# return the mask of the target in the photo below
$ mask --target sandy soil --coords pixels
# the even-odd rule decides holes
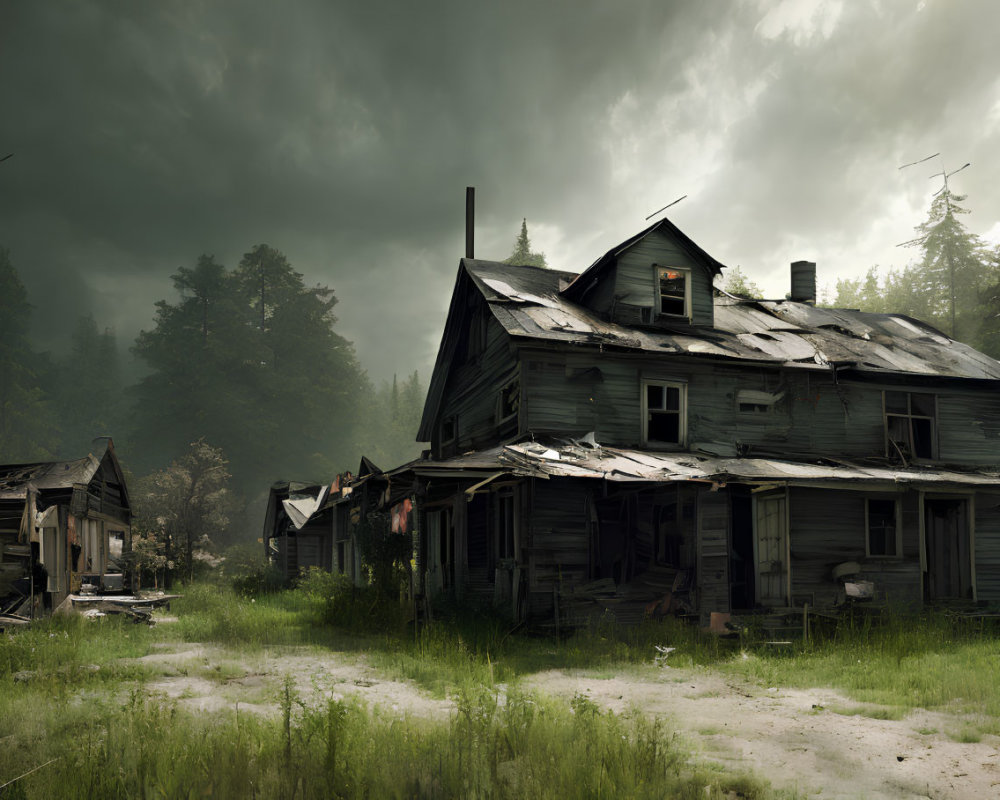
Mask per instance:
[[[946,734],[962,729],[962,717],[919,710],[898,721],[842,713],[862,705],[830,690],[777,690],[745,685],[711,672],[662,667],[607,679],[553,670],[529,678],[524,687],[567,699],[578,693],[617,713],[635,708],[647,714],[663,716],[682,733],[701,758],[717,762],[734,771],[753,771],[779,787],[795,789],[806,796],[820,798],[1000,798],[1000,756],[994,736],[977,743],[956,743]],[[274,651],[235,660],[232,651],[201,645],[185,645],[152,653],[141,660],[163,674],[146,686],[194,710],[278,714],[278,695],[286,674],[292,676],[297,695],[304,700],[355,697],[386,712],[446,719],[454,708],[451,702],[430,697],[415,686],[378,675],[360,656],[302,650]]]
[[[646,679],[598,679],[556,671],[535,675],[527,685],[551,695],[570,696],[578,693],[611,710],[624,711],[631,707],[669,718],[707,759],[715,760],[735,770],[749,769],[768,779],[774,786],[794,789],[813,798],[1000,798],[1000,756],[994,736],[977,743],[955,743],[944,732],[961,728],[961,720],[950,715],[919,710],[898,721],[839,714],[862,705],[830,690],[778,690],[740,685],[713,674],[664,667]]]

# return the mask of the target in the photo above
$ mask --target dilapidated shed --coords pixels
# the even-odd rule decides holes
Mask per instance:
[[[131,509],[125,479],[110,439],[104,453],[70,461],[40,462],[0,466],[0,612],[14,612],[33,616],[56,607],[86,583],[98,589],[122,590],[122,555],[130,549]]]

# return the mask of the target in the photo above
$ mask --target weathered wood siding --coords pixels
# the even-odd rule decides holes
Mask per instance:
[[[591,530],[589,515],[588,482],[564,478],[554,478],[549,480],[533,480],[531,487],[531,504],[526,519],[527,535],[522,537],[520,562],[528,564],[528,580],[529,606],[532,613],[548,613],[552,600],[552,592],[562,584],[568,586],[586,581],[590,578]]]
[[[918,493],[913,491],[902,492],[902,556],[898,558],[866,558],[866,534],[865,497],[887,497],[886,493],[793,487],[790,492],[790,538],[792,599],[795,604],[806,603],[831,606],[841,598],[841,587],[832,577],[833,567],[846,562],[857,562],[862,568],[859,578],[874,582],[877,599],[900,605],[917,603],[921,600],[920,543]]]
[[[938,391],[939,449],[940,460],[950,463],[963,464],[992,465],[1000,464],[1000,392]]]
[[[975,499],[975,557],[977,600],[996,606],[1000,604],[1000,494],[991,494],[979,493]]]
[[[698,588],[698,603],[702,624],[707,624],[713,611],[726,612],[730,610],[729,566],[730,550],[730,513],[729,498],[724,491],[710,491],[706,489],[698,494],[697,546],[698,558],[696,577]]]
[[[884,433],[880,390],[861,385],[837,384],[824,375],[805,375],[789,370],[725,366],[694,362],[668,362],[596,352],[565,353],[525,350],[522,355],[523,412],[525,429],[538,433],[580,436],[592,430],[600,443],[628,447],[642,446],[641,383],[643,379],[680,380],[688,386],[688,443],[696,448],[699,444],[749,447],[750,456],[756,452],[801,454],[808,453],[864,457],[884,454]],[[741,389],[778,393],[782,398],[766,413],[739,412],[736,398]]]
[[[653,309],[652,319],[655,323],[659,295],[654,265],[688,269],[691,273],[691,300],[692,324],[711,327],[714,323],[714,310],[712,290],[712,277],[708,270],[696,262],[668,236],[660,231],[653,231],[618,257],[615,272],[614,296],[618,299],[614,304],[613,319],[624,324],[642,324],[642,309]]]
[[[464,359],[462,363],[452,364],[445,391],[441,412],[435,427],[434,451],[446,455],[494,445],[499,441],[501,432],[497,423],[497,405],[500,392],[509,382],[517,377],[518,365],[509,338],[498,322],[490,315],[488,320],[485,350],[481,354]],[[453,445],[440,448],[440,420],[455,416],[457,423],[457,440]],[[517,418],[505,425],[509,434],[517,433]]]

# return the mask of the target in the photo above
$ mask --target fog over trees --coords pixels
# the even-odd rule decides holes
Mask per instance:
[[[259,504],[272,482],[281,479],[324,481],[343,471],[355,471],[363,453],[385,468],[418,457],[421,447],[415,439],[425,393],[418,372],[376,386],[356,357],[354,345],[336,331],[336,294],[330,286],[309,286],[280,251],[263,243],[252,248],[231,268],[204,254],[172,275],[173,291],[155,304],[154,326],[141,332],[129,348],[142,377],[127,380],[116,335],[88,313],[77,320],[68,353],[40,353],[29,335],[32,314],[45,314],[45,308],[32,308],[15,265],[4,249],[0,254],[0,464],[80,457],[103,446],[98,437],[113,437],[120,458],[140,487],[148,487],[184,472],[198,453],[209,452],[225,465],[236,507]]]
[[[1000,246],[990,248],[963,224],[960,216],[970,213],[962,204],[967,196],[954,194],[946,183],[932,200],[926,220],[916,227],[917,237],[903,244],[918,251],[920,257],[901,269],[890,268],[882,276],[877,266],[870,267],[864,279],[838,279],[833,306],[859,309],[872,312],[905,314],[931,324],[955,339],[969,344],[996,358],[1000,358]]]

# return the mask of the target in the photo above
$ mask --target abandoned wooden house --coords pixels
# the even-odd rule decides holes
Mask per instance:
[[[90,584],[97,590],[120,591],[123,587],[121,556],[130,547],[131,511],[126,483],[110,439],[102,457],[91,455],[72,461],[45,462],[0,466],[0,612],[34,616],[57,607],[72,593],[79,592],[83,585]]]
[[[851,597],[893,604],[1000,602],[1000,363],[912,318],[816,307],[815,264],[794,262],[788,300],[747,300],[713,290],[713,280],[725,268],[665,218],[605,253],[581,274],[462,258],[417,440],[432,442],[428,457],[387,473],[390,483],[413,490],[418,512],[421,590],[504,603],[515,616],[545,615],[577,602],[611,608],[625,621],[652,610],[695,613],[836,606]]]
[[[266,556],[280,571],[285,581],[293,581],[305,570],[315,568],[345,574],[356,584],[363,583],[362,562],[358,548],[357,531],[360,520],[381,509],[386,501],[387,477],[367,458],[363,456],[357,474],[344,473],[328,484],[280,481],[271,487],[265,515],[263,538]]]

